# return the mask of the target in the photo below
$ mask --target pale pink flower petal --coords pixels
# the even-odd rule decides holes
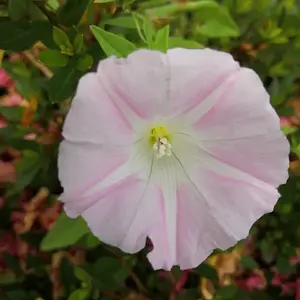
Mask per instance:
[[[137,50],[137,51],[129,55],[127,59],[108,58],[100,63],[98,69],[98,75],[102,80],[103,86],[105,86],[112,97],[116,99],[121,106],[123,102],[140,118],[152,118],[156,116],[160,110],[168,95],[168,84],[170,75],[170,71],[166,67],[166,56],[159,52],[148,50]]]
[[[280,131],[280,124],[279,119],[269,102],[269,96],[263,87],[262,83],[257,75],[252,71],[248,69],[242,69],[223,85],[223,90],[216,104],[198,121],[195,124],[199,138],[199,143],[201,147],[221,160],[270,184],[275,187],[286,181],[288,175],[286,171],[289,164],[288,153],[289,155],[289,145],[287,140]]]
[[[64,188],[64,193],[61,198],[66,202],[71,201],[75,203],[79,199],[84,191],[91,188],[122,164],[128,156],[130,137],[130,128],[125,118],[106,93],[95,73],[91,73],[84,76],[80,81],[68,115],[65,121],[63,133],[66,140],[61,143],[59,154],[59,178]],[[66,209],[70,216],[76,216],[83,211],[73,208],[69,204]]]
[[[142,249],[145,245],[146,239],[149,229],[153,223],[153,218],[160,208],[157,205],[158,201],[158,192],[156,188],[148,189],[144,197],[145,189],[145,183],[134,176],[132,176],[122,181],[120,185],[112,187],[102,194],[97,196],[98,198],[82,215],[86,220],[93,233],[100,238],[104,242],[119,247],[124,251],[128,253],[134,253]]]
[[[200,171],[190,174],[191,182],[179,186],[175,200],[177,203],[177,222],[172,231],[176,236],[176,247],[170,247],[170,241],[168,237],[172,233],[166,234],[168,230],[164,221],[164,214],[157,215],[157,219],[161,221],[159,228],[155,231],[150,236],[154,243],[154,249],[148,256],[154,268],[159,268],[170,269],[174,264],[179,264],[181,268],[186,269],[195,267],[209,255],[215,248],[226,249],[232,246],[239,240],[246,238],[253,223],[264,214],[272,211],[278,197],[277,189],[272,189],[269,185],[238,171],[216,165],[213,171],[209,170],[211,164],[218,164],[199,152],[199,157],[202,156],[203,160],[207,162],[202,164]],[[161,255],[162,249],[168,255]],[[249,181],[253,178],[253,182]]]
[[[223,52],[210,49],[195,50],[191,48],[190,50],[178,48],[174,49],[168,50],[167,54],[170,66],[170,108],[170,114],[181,113],[200,105],[204,107],[207,103],[211,107],[214,103],[209,97],[226,80],[240,69],[239,65],[230,54]]]
[[[127,59],[122,59],[110,58],[103,61],[98,68],[98,74],[104,76],[103,84],[118,101],[125,102],[136,114],[142,118],[151,118],[161,115],[166,116],[173,115],[188,109],[201,102],[227,77],[239,69],[238,63],[233,60],[232,56],[226,53],[209,49],[203,49],[200,56],[198,50],[176,49],[170,49],[166,56],[160,52],[142,49],[130,54]]]
[[[65,140],[60,147],[59,162],[59,176],[65,191],[61,199],[69,216],[74,217],[80,215],[86,220],[95,235],[105,242],[120,247],[123,251],[131,253],[138,251],[145,245],[146,237],[151,238],[154,248],[147,256],[155,269],[171,269],[174,264],[184,268],[196,267],[216,248],[224,249],[234,245],[239,240],[246,237],[253,223],[263,214],[272,210],[278,198],[277,186],[285,181],[287,176],[289,144],[280,130],[279,119],[269,103],[269,98],[259,78],[251,71],[240,67],[229,54],[208,49],[198,50],[173,49],[164,54],[156,51],[138,50],[122,60],[111,57],[100,62],[97,72],[86,75],[81,80],[65,123],[63,133]]]
[[[179,188],[174,202],[177,202],[177,225],[174,229],[176,234],[175,247],[171,248],[170,242],[168,237],[164,213],[164,200],[162,197],[160,201],[162,208],[159,213],[156,213],[155,221],[155,225],[150,232],[149,235],[154,245],[154,249],[147,255],[154,269],[162,269],[170,270],[175,265],[179,265],[183,269],[189,269],[194,267],[207,258],[208,256],[216,246],[215,241],[216,240],[225,247],[232,243],[227,242],[228,237],[214,219],[207,213],[205,201],[198,196],[191,183],[186,183]]]
[[[120,151],[113,149],[106,149],[105,147],[90,143],[73,143],[66,140],[61,143],[59,151],[59,177],[64,189],[64,193],[63,197],[65,197],[71,201],[76,201],[76,199],[80,198],[81,194],[99,182],[118,167],[126,161],[126,155]],[[109,155],[106,154],[109,150]]]
[[[115,104],[99,79],[95,73],[90,73],[81,78],[70,110],[65,121],[63,132],[63,136],[68,140],[74,142],[102,144],[117,144],[128,143],[130,138],[130,130],[129,125],[123,114]]]

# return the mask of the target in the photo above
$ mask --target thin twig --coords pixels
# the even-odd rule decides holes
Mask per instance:
[[[130,272],[130,276],[137,286],[137,287],[139,290],[139,291],[144,293],[148,291],[147,290],[143,283],[141,281],[138,277],[134,272]]]
[[[24,51],[23,54],[33,65],[37,68],[48,78],[52,78],[53,76],[53,72],[50,70],[43,64],[36,59],[32,53],[28,51]]]
[[[0,67],[2,67],[2,63],[5,52],[4,50],[0,50]]]

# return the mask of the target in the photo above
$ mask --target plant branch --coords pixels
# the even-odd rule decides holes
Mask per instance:
[[[52,78],[53,76],[53,72],[50,70],[44,65],[35,58],[33,54],[29,51],[24,51],[23,54],[26,58],[29,61],[37,68],[48,78]]]
[[[141,281],[135,273],[131,271],[130,274],[130,276],[137,286],[137,288],[138,288],[140,292],[144,293],[148,291],[147,290],[143,283]]]

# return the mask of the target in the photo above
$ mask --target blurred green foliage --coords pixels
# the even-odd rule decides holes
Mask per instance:
[[[0,0],[0,47],[5,53],[2,66],[14,81],[16,91],[28,100],[26,106],[0,106],[0,114],[8,124],[0,128],[1,149],[1,159],[11,161],[14,155],[7,155],[7,148],[18,151],[15,180],[1,183],[0,195],[4,199],[0,211],[0,271],[0,299],[22,300],[35,299],[54,299],[83,300],[88,299],[185,300],[208,299],[207,292],[215,299],[255,300],[295,299],[300,274],[297,259],[300,247],[300,192],[299,169],[300,143],[299,116],[300,38],[300,2],[295,0],[221,0],[175,1],[157,0],[142,1],[134,0],[10,0],[6,1]],[[82,219],[71,220],[62,213],[59,217],[60,207],[56,210],[56,198],[62,192],[57,177],[56,162],[61,126],[79,78],[95,67],[98,61],[109,55],[125,56],[135,49],[145,47],[162,51],[175,47],[196,48],[209,47],[229,52],[244,66],[252,68],[259,74],[271,96],[271,103],[285,122],[283,128],[291,143],[291,175],[287,184],[280,189],[281,197],[274,212],[261,218],[255,225],[234,270],[225,276],[220,270],[225,267],[213,261],[220,253],[216,252],[209,261],[188,272],[182,272],[175,268],[170,272],[153,272],[145,256],[145,251],[130,256],[102,243],[91,234]],[[244,289],[238,283],[248,284],[259,269],[264,284],[263,288]],[[37,206],[30,210],[28,204],[42,187],[50,191],[43,198],[43,207]],[[50,219],[51,226],[46,226],[33,212]],[[22,215],[22,230],[17,230],[18,220],[16,212]],[[26,139],[27,134],[36,134],[36,139]],[[276,275],[280,277],[280,284],[274,284]],[[18,59],[8,59],[18,53]],[[35,47],[40,47],[36,56]]]

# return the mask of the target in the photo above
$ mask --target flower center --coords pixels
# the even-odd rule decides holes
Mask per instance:
[[[161,158],[164,156],[171,156],[172,152],[171,147],[172,149],[172,145],[170,143],[170,136],[166,127],[162,126],[156,126],[151,129],[150,134],[149,141],[153,149],[156,154],[157,158]]]

